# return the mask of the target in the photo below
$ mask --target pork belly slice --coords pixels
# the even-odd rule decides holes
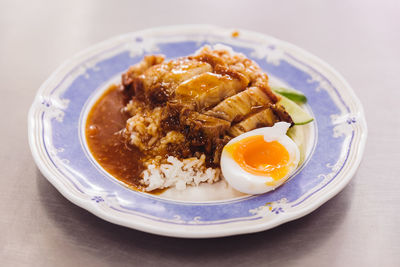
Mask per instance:
[[[211,140],[216,139],[224,135],[231,125],[228,121],[209,116],[192,110],[187,109],[182,111],[180,117],[181,125],[189,126],[191,134],[198,135],[196,134],[202,135],[201,138],[205,137]]]
[[[213,54],[211,51],[207,51],[203,50],[201,53],[193,57],[190,58],[192,58],[202,62],[205,62],[211,65],[213,68],[217,66],[218,65],[222,66],[226,66],[227,64],[220,55]]]
[[[175,98],[183,102],[192,105],[194,109],[200,111],[210,107],[214,106],[224,99],[236,94],[245,89],[248,83],[248,79],[244,76],[240,74],[234,77],[224,74],[217,74],[209,72],[204,73],[196,76],[180,84],[175,91]]]
[[[190,60],[186,58],[180,58],[182,59],[173,60],[166,63],[156,65],[148,69],[141,75],[136,78],[134,83],[135,93],[136,96],[141,96],[144,101],[155,105],[159,105],[164,103],[173,96],[176,88],[179,84],[195,76],[212,70],[212,67],[207,63],[194,60]]]
[[[289,114],[285,111],[283,107],[275,105],[269,105],[269,106],[256,113],[251,115],[240,122],[234,125],[228,130],[228,134],[233,137],[239,136],[239,135],[257,128],[265,127],[269,127],[273,126],[276,122],[281,121],[285,121],[292,124],[293,122]]]
[[[146,71],[146,70],[155,65],[160,64],[164,61],[164,56],[162,55],[146,55],[142,61],[130,67],[127,72],[123,73],[121,78],[123,78],[121,82],[124,89],[124,90],[128,91],[132,89],[132,85],[135,79]]]
[[[241,92],[226,99],[210,110],[206,111],[205,114],[211,116],[226,120],[230,122],[235,122],[239,121],[252,112],[256,109],[263,107],[269,104],[273,104],[272,100],[268,96],[264,91],[264,90],[257,87],[251,87]]]
[[[185,130],[186,140],[190,143],[190,147],[195,151],[200,151],[206,155],[207,159],[207,165],[217,167],[219,162],[222,150],[226,143],[228,143],[231,138],[225,134],[231,124],[227,121],[209,116],[187,109],[182,111],[180,116],[181,124]]]
[[[278,119],[278,121],[282,121],[290,123],[292,127],[294,124],[294,123],[291,117],[288,112],[287,112],[283,106],[279,105],[274,105],[273,104],[272,109],[275,115]]]

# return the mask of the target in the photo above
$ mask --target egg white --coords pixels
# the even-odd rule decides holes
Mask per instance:
[[[226,146],[233,144],[247,137],[258,135],[263,135],[266,142],[276,141],[285,147],[288,152],[289,156],[288,172],[286,176],[276,181],[272,177],[255,175],[248,172],[241,168],[239,164],[233,159],[229,152],[228,153],[224,147],[221,157],[221,167],[222,173],[227,182],[234,188],[242,193],[251,194],[261,194],[275,189],[285,182],[296,169],[300,160],[300,152],[295,142],[286,135],[286,133],[290,126],[290,124],[286,122],[279,122],[274,125],[275,126],[259,128],[240,135],[232,139]]]

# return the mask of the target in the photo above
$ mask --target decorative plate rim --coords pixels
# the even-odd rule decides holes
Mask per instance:
[[[272,228],[289,221],[297,219],[310,213],[326,202],[341,191],[348,183],[354,175],[362,159],[368,133],[364,112],[361,103],[348,83],[334,68],[322,60],[308,52],[292,44],[264,34],[238,29],[230,29],[207,25],[179,25],[175,26],[159,27],[136,32],[129,33],[117,36],[94,45],[73,56],[58,67],[40,87],[36,95],[28,115],[28,129],[29,143],[35,163],[44,176],[50,181],[62,195],[75,204],[87,210],[97,216],[107,221],[124,226],[151,233],[167,236],[190,238],[200,238],[217,237],[249,233],[258,232]],[[345,175],[338,182],[333,185],[329,185],[323,188],[324,193],[307,205],[289,213],[281,214],[267,221],[261,221],[257,224],[240,225],[240,227],[222,227],[218,228],[212,227],[196,232],[186,226],[179,228],[168,229],[168,227],[162,227],[157,223],[152,224],[144,221],[135,221],[123,216],[118,216],[118,213],[112,214],[104,211],[89,198],[80,197],[70,191],[63,181],[56,176],[43,158],[47,156],[41,153],[40,141],[38,143],[35,128],[37,126],[34,117],[34,113],[37,108],[44,91],[51,85],[53,81],[78,60],[106,47],[110,44],[130,36],[147,35],[161,31],[178,31],[193,30],[195,33],[196,28],[202,30],[207,29],[215,33],[238,30],[242,34],[249,36],[253,36],[260,39],[266,39],[273,40],[281,46],[300,54],[333,75],[339,81],[343,84],[342,90],[349,94],[349,98],[353,101],[357,111],[358,121],[362,130],[355,155],[354,159],[348,163],[348,169]]]

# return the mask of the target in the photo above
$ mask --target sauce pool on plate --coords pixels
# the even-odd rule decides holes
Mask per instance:
[[[139,176],[143,169],[142,163],[140,162],[141,152],[135,147],[126,142],[119,132],[120,130],[125,128],[126,121],[131,116],[123,110],[130,98],[122,92],[118,86],[112,85],[107,90],[97,101],[91,109],[86,122],[85,131],[87,143],[91,153],[97,162],[109,173],[129,186],[134,189],[140,189]]]

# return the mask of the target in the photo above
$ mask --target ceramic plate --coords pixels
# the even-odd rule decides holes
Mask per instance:
[[[238,37],[231,36],[234,30],[202,25],[157,28],[123,35],[99,44],[77,55],[58,68],[40,88],[29,113],[29,134],[30,146],[37,165],[46,178],[68,199],[77,205],[108,221],[128,227],[152,233],[169,236],[202,238],[224,236],[262,231],[310,213],[339,192],[349,182],[360,162],[367,135],[367,129],[362,106],[349,85],[334,69],[313,55],[293,45],[265,35],[241,30]],[[307,107],[316,120],[308,126],[306,161],[286,183],[275,191],[255,196],[234,196],[228,194],[220,198],[201,198],[182,197],[173,200],[167,196],[156,196],[131,190],[115,179],[101,168],[92,157],[88,150],[84,136],[85,119],[92,104],[110,84],[118,80],[122,72],[141,60],[145,54],[160,53],[172,58],[191,54],[205,44],[213,45],[218,43],[231,46],[235,51],[240,52],[258,63],[274,82],[292,87],[305,93],[309,99]]]

